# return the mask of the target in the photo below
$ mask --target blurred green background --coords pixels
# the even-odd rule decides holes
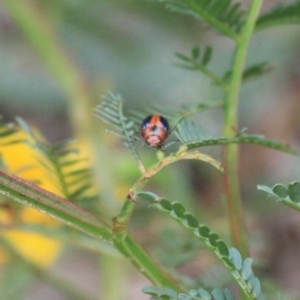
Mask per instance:
[[[191,105],[221,99],[224,95],[200,73],[186,71],[177,67],[174,52],[189,54],[191,47],[211,45],[215,48],[210,67],[222,74],[228,70],[234,49],[234,43],[212,31],[195,19],[167,11],[163,6],[155,1],[40,0],[27,2],[34,6],[50,25],[67,57],[77,66],[86,83],[92,99],[89,104],[91,108],[99,102],[108,89],[120,94],[125,100],[125,107],[143,111],[155,104],[173,110],[183,104]],[[300,235],[299,229],[300,217],[289,209],[281,206],[257,191],[256,186],[262,184],[286,183],[299,179],[299,156],[290,156],[259,146],[241,146],[240,175],[252,258],[256,260],[264,277],[272,279],[268,285],[271,292],[273,285],[290,293],[299,293],[300,263],[299,257]],[[68,99],[56,78],[11,16],[4,4],[0,2],[0,112],[8,122],[19,115],[39,128],[51,143],[76,136],[72,111],[72,99]],[[296,25],[262,31],[254,36],[250,46],[247,65],[266,61],[274,63],[274,70],[260,79],[245,83],[241,93],[239,114],[240,128],[247,127],[249,133],[263,134],[270,138],[286,141],[296,150],[300,149],[300,28]],[[160,193],[173,201],[185,201],[190,208],[196,211],[201,221],[205,222],[229,242],[226,221],[222,199],[222,178],[211,167],[197,163],[182,163],[167,170],[148,188]],[[171,233],[162,220],[163,216],[151,213],[141,204],[135,214],[132,229],[138,240],[168,266],[181,269],[181,273],[208,285],[207,278],[216,277],[205,265],[210,259],[200,255],[190,240],[183,240],[176,247]],[[54,267],[54,271],[74,282],[92,295],[99,289],[98,270],[93,263],[99,259],[87,251],[73,249],[63,254]],[[133,161],[122,144],[117,144],[117,157],[118,164],[109,157],[104,158],[104,170],[114,165],[111,175],[116,185],[130,185],[137,179],[138,173]],[[129,272],[124,279],[126,283],[122,299],[149,299],[139,291],[149,283],[127,265]],[[200,113],[194,117],[195,121],[205,127],[214,135],[220,135],[222,131],[222,113],[217,109]],[[66,299],[52,289],[37,282],[27,292],[27,299],[54,299]],[[99,134],[107,153],[116,145],[104,131],[99,120]],[[204,151],[221,160],[221,148],[203,148]],[[148,149],[141,149],[144,159],[153,162],[156,154]],[[176,261],[176,251],[182,254],[187,246],[187,258]],[[268,8],[281,1],[265,1],[264,10]],[[94,119],[92,110],[83,112]],[[173,245],[168,248],[168,237],[173,241]],[[194,263],[184,263],[192,258]]]

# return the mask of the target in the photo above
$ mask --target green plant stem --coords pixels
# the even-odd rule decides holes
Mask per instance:
[[[172,278],[168,277],[160,268],[144,251],[128,234],[127,225],[137,204],[136,193],[140,191],[147,182],[158,172],[168,165],[181,160],[188,160],[192,159],[204,161],[210,163],[220,171],[223,171],[219,163],[211,157],[198,151],[192,152],[186,152],[186,147],[178,151],[175,155],[171,155],[161,160],[153,167],[146,171],[143,175],[134,185],[131,189],[118,216],[114,219],[113,230],[114,236],[113,240],[115,245],[126,257],[130,258],[134,265],[155,285],[160,286],[169,287],[177,291],[181,289],[179,288]]]
[[[109,242],[113,241],[118,250],[132,261],[135,266],[148,278],[154,283],[160,286],[168,286],[178,290],[177,285],[168,276],[127,233],[124,233],[124,227],[120,227],[118,231],[115,227],[112,233],[111,228],[103,221],[91,213],[72,203],[40,188],[37,186],[13,175],[9,175],[0,170],[0,193],[22,204],[29,206],[61,221],[67,225],[79,230],[84,233],[94,238]]]
[[[238,101],[247,52],[250,40],[263,0],[252,0],[246,22],[239,38],[237,41],[236,51],[233,64],[233,70],[230,85],[230,89],[226,96],[225,102],[224,135],[228,138],[233,138],[237,134],[238,122]],[[244,225],[243,211],[240,196],[238,173],[238,159],[239,149],[237,145],[229,145],[225,148],[224,157],[224,162],[225,172],[224,179],[227,204],[230,220],[230,224],[233,241],[234,246],[239,249],[243,256],[247,256],[248,252],[247,240]]]
[[[165,167],[171,164],[181,160],[197,160],[204,161],[211,164],[221,172],[224,172],[219,162],[214,159],[210,156],[203,153],[197,151],[191,152],[186,152],[186,148],[180,150],[174,155],[168,156],[161,160],[154,166],[145,172],[142,176],[132,187],[129,192],[127,197],[124,202],[123,206],[119,214],[114,221],[114,226],[117,228],[122,227],[129,222],[134,209],[137,203],[137,199],[135,199],[135,194],[140,191],[149,180],[157,173]]]
[[[13,175],[10,175],[0,170],[0,194],[11,198],[18,202],[36,209],[63,222],[64,223],[89,235],[98,239],[103,239],[107,241],[110,241],[112,237],[110,226],[102,220],[73,203],[66,200],[33,184]]]
[[[181,289],[173,279],[162,271],[160,266],[151,258],[148,255],[133,239],[130,235],[128,235],[125,229],[121,229],[119,232],[115,233],[114,238],[114,243],[119,250],[123,253],[125,257],[129,258],[133,264],[137,267],[140,272],[151,281],[154,285],[162,287],[168,287],[173,289],[177,291],[181,291]]]

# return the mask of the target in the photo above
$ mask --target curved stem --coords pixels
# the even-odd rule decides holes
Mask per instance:
[[[89,212],[83,209],[77,205],[68,201],[33,184],[15,176],[7,174],[0,170],[0,193],[18,202],[31,207],[59,220],[69,226],[77,229],[98,240],[103,240],[110,243],[113,241],[114,245],[124,256],[129,258],[136,267],[152,282],[160,286],[167,286],[179,291],[177,284],[152,259],[135,241],[127,232],[125,226],[118,228],[114,227],[114,232],[112,232],[110,226],[101,219]]]
[[[171,164],[181,160],[197,160],[204,161],[209,163],[215,167],[221,172],[224,172],[219,162],[214,159],[208,155],[201,153],[197,151],[191,152],[185,152],[186,148],[180,150],[174,155],[168,156],[160,161],[154,166],[145,172],[141,178],[136,182],[130,190],[121,210],[119,214],[114,221],[114,226],[116,229],[122,227],[129,222],[130,218],[137,203],[135,198],[135,194],[140,191],[147,182],[157,173],[165,167]]]

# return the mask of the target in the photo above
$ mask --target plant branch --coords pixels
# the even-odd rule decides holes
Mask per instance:
[[[199,6],[200,5],[195,4],[195,1],[189,0],[185,0],[184,2],[194,11],[198,14],[206,21],[222,33],[236,41],[238,40],[238,34],[225,24],[221,22],[204,9]]]
[[[187,152],[185,147],[179,150],[175,155],[171,155],[165,158],[160,161],[154,166],[145,172],[139,180],[134,184],[130,190],[121,210],[119,214],[115,219],[114,227],[122,227],[129,222],[130,218],[137,203],[135,198],[135,194],[140,191],[144,186],[154,175],[160,171],[165,167],[171,164],[181,160],[198,160],[208,162],[216,168],[221,172],[223,171],[222,166],[221,168],[220,163],[208,155],[201,153],[197,151],[191,152]]]
[[[32,207],[52,217],[97,239],[103,239],[107,241],[111,240],[112,234],[110,230],[110,226],[101,219],[97,217],[73,203],[60,197],[18,177],[8,174],[3,171],[0,171],[0,193],[15,200],[16,201],[28,206]]]
[[[68,201],[33,184],[15,176],[7,174],[0,170],[0,193],[20,203],[34,208],[52,217],[61,221],[67,225],[79,230],[84,233],[96,239],[101,239],[109,242],[113,241],[116,248],[124,255],[130,258],[134,265],[148,278],[154,283],[161,286],[165,285],[178,290],[177,285],[169,277],[127,233],[125,227],[118,228],[114,227],[114,232],[111,232],[109,225],[91,213],[83,209],[75,204]]]
[[[227,138],[231,138],[235,137],[238,125],[238,119],[237,115],[239,94],[242,81],[244,67],[249,43],[263,0],[253,0],[248,13],[247,19],[237,42],[236,51],[234,59],[232,76],[230,84],[230,89],[226,96],[225,105],[224,134]],[[225,169],[224,182],[230,221],[231,230],[234,246],[240,250],[243,256],[247,256],[248,251],[246,235],[243,222],[243,213],[240,196],[238,174],[238,151],[239,149],[237,145],[228,145],[225,149],[224,155]]]

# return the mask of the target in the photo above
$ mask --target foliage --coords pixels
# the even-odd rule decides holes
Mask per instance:
[[[241,8],[241,3],[229,0],[224,1],[220,0],[207,1],[185,0],[182,1],[178,0],[162,0],[163,3],[166,3],[167,8],[178,12],[192,15],[201,19],[211,25],[215,29],[216,29],[225,35],[235,38],[237,32],[239,32],[244,22],[245,10]]]
[[[271,148],[292,154],[295,154],[295,151],[285,144],[277,141],[268,139],[261,135],[252,135],[244,134],[244,132],[238,133],[235,137],[231,138],[221,137],[212,137],[205,129],[195,125],[189,120],[184,120],[176,127],[175,133],[179,140],[186,145],[188,149],[198,148],[199,147],[213,145],[232,144],[236,143],[253,144],[259,145]]]
[[[293,182],[292,182],[287,186],[286,186],[282,184],[277,184],[270,188],[266,186],[258,185],[258,189],[263,191],[267,193],[270,196],[274,197],[279,202],[283,203],[283,204],[293,208],[294,209],[300,211],[300,182],[296,181]]]
[[[209,78],[211,79],[214,84],[219,86],[226,90],[228,87],[225,81],[220,78],[215,74],[211,71],[209,70],[207,66],[210,61],[212,57],[212,48],[213,47],[207,46],[204,51],[202,57],[200,56],[201,52],[199,47],[196,47],[192,48],[191,53],[191,58],[188,57],[182,54],[178,53],[175,54],[181,61],[182,62],[177,64],[178,66],[188,70],[195,71],[199,71],[201,72]]]
[[[189,291],[188,292],[187,294],[183,293],[177,293],[177,292],[167,288],[151,287],[147,287],[143,289],[143,292],[152,296],[151,299],[164,300],[212,300],[210,299],[219,300],[233,300],[233,297],[231,293],[228,289],[224,289],[224,291],[223,291],[219,289],[215,289],[210,293],[203,289],[202,288],[197,290],[193,289]]]
[[[168,9],[196,18],[234,43],[230,67],[225,74],[217,74],[212,65],[214,50],[212,46],[200,47],[192,47],[190,57],[176,52],[180,67],[188,70],[199,71],[209,78],[216,87],[220,88],[223,94],[223,100],[212,103],[199,103],[193,107],[189,106],[167,112],[163,107],[158,107],[155,112],[168,117],[173,125],[169,136],[176,135],[177,148],[165,145],[168,151],[163,152],[163,147],[158,147],[158,161],[153,166],[145,167],[144,161],[140,158],[136,144],[141,140],[139,136],[140,126],[144,114],[136,111],[124,114],[122,97],[109,92],[95,109],[95,116],[113,128],[108,131],[122,140],[133,156],[141,174],[131,186],[126,195],[121,207],[114,218],[110,215],[111,211],[99,211],[97,205],[89,206],[85,203],[103,200],[93,189],[95,179],[89,167],[81,165],[82,160],[75,157],[76,151],[71,146],[70,141],[50,145],[36,135],[35,131],[21,118],[17,119],[19,125],[27,132],[31,139],[27,142],[42,155],[36,160],[59,189],[59,195],[53,194],[32,183],[1,170],[0,175],[0,194],[40,211],[83,233],[92,239],[114,249],[114,255],[118,253],[129,259],[139,272],[148,278],[154,286],[143,290],[154,299],[201,300],[199,299],[229,300],[234,299],[229,290],[216,287],[210,292],[198,286],[193,289],[189,289],[181,283],[178,277],[172,278],[168,271],[159,266],[155,261],[132,236],[129,231],[129,224],[139,200],[146,198],[150,201],[151,206],[166,214],[168,218],[176,220],[184,231],[191,233],[196,240],[200,240],[231,274],[234,282],[239,285],[243,299],[262,299],[261,282],[253,273],[252,266],[253,259],[249,257],[247,239],[243,221],[243,209],[240,194],[238,167],[238,144],[255,144],[288,153],[295,153],[287,144],[255,134],[246,134],[238,127],[238,108],[240,88],[247,79],[259,78],[271,70],[271,64],[267,62],[258,62],[246,67],[246,59],[250,41],[255,32],[273,26],[299,23],[299,1],[283,5],[279,5],[259,16],[263,0],[254,0],[247,6],[238,1],[228,0],[161,0]],[[224,174],[224,191],[232,240],[229,247],[210,227],[199,222],[197,218],[187,210],[184,204],[167,200],[158,196],[152,192],[144,191],[144,186],[166,167],[176,162],[186,160],[203,161]],[[82,128],[92,127],[87,118],[81,117],[87,110],[86,104],[93,96],[82,76],[82,72],[69,60],[60,46],[50,24],[41,22],[46,19],[33,6],[16,0],[5,0],[5,5],[20,25],[23,31],[55,75],[69,100],[70,107],[75,106],[74,118]],[[204,110],[221,106],[224,120],[221,137],[213,137],[203,128],[193,123],[189,117]],[[300,182],[294,182],[286,186],[278,184],[271,189],[262,185],[259,188],[283,203],[299,210],[300,194]],[[222,163],[210,156],[194,149],[208,145],[224,145],[225,150]],[[0,140],[1,146],[21,141],[12,139],[8,143],[6,138],[14,135],[15,127],[8,124],[0,125]],[[95,147],[95,152],[100,149],[91,131],[86,132]],[[74,299],[87,297],[75,295],[74,290],[66,292]],[[41,271],[29,262],[29,268],[38,275]],[[105,181],[101,189],[114,188]],[[116,290],[118,281],[112,276],[112,281]],[[106,158],[98,168],[105,168]],[[120,267],[118,261],[114,271],[119,271]],[[105,221],[101,216],[108,215],[109,221]],[[122,295],[116,295],[114,299],[120,299]],[[22,257],[16,257],[21,261],[26,260]],[[108,193],[103,193],[103,198],[107,197]],[[33,229],[37,232],[43,228]],[[106,295],[102,298],[112,299]],[[174,153],[168,150],[176,149]]]
[[[52,145],[50,145],[38,139],[23,119],[17,118],[19,124],[28,134],[33,140],[29,142],[31,147],[35,148],[43,157],[37,159],[40,165],[44,168],[48,175],[56,184],[61,192],[62,196],[74,202],[80,202],[83,206],[85,202],[89,202],[97,197],[92,190],[93,186],[92,179],[93,174],[91,169],[87,167],[85,163],[86,159],[77,157],[79,150],[71,147],[73,141],[65,141]]]
[[[186,211],[183,205],[179,202],[171,203],[166,199],[160,197],[152,193],[147,193],[143,192],[138,194],[138,196],[146,195],[149,201],[149,198],[153,206],[163,212],[164,212],[189,230],[207,246],[224,265],[236,280],[246,295],[248,295],[249,299],[263,299],[263,295],[261,293],[259,280],[253,273],[251,268],[252,258],[247,258],[243,261],[239,251],[235,248],[228,248],[225,242],[215,233],[210,230],[206,225],[200,224],[194,216]]]
[[[256,29],[257,31],[276,26],[292,24],[299,24],[300,22],[300,1],[296,0],[291,3],[278,3],[272,10],[268,11],[260,16],[257,20],[256,25]]]

